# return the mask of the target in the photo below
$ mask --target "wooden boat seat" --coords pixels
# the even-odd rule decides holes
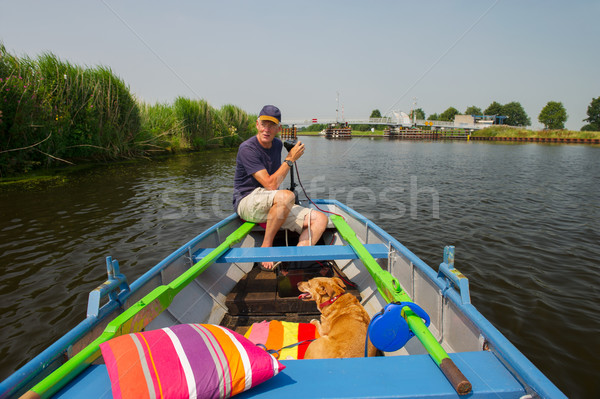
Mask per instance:
[[[276,399],[298,397],[325,397],[348,398],[364,397],[379,398],[410,398],[421,397],[427,391],[427,397],[442,398],[457,398],[457,394],[430,357],[425,355],[365,358],[309,360],[283,360],[286,369],[268,381],[234,397],[239,398]],[[491,352],[482,351],[449,354],[472,384],[473,391],[467,398],[493,398],[498,399],[523,397],[526,393],[522,386]],[[112,398],[108,374],[105,364],[100,364],[89,367],[54,397],[63,399],[80,398],[83,391],[88,398]]]

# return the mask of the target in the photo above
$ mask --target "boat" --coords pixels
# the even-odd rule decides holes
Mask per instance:
[[[379,397],[493,398],[564,398],[564,394],[475,308],[470,299],[468,278],[454,267],[454,246],[445,246],[440,266],[435,270],[373,222],[337,200],[314,200],[309,207],[330,212],[330,223],[322,238],[323,245],[303,247],[280,245],[269,248],[259,248],[264,230],[256,224],[243,221],[234,213],[182,246],[130,284],[120,271],[117,260],[106,258],[108,280],[90,292],[86,319],[0,384],[0,398],[17,397],[112,397],[111,378],[103,357],[105,344],[133,333],[147,333],[182,325],[227,326],[230,310],[240,291],[239,286],[257,273],[263,273],[256,262],[264,261],[303,262],[327,262],[354,287],[350,291],[358,297],[373,321],[382,319],[391,307],[399,329],[408,328],[402,347],[380,349],[378,356],[340,359],[277,360],[281,370],[260,384],[237,394],[241,398],[334,397],[339,398]],[[273,304],[280,300],[281,314],[270,317],[283,319],[293,313],[294,302],[301,310],[311,305],[305,316],[312,317],[319,312],[313,304],[274,292],[268,302]],[[269,273],[280,282],[285,276]],[[298,275],[305,269],[296,269]]]

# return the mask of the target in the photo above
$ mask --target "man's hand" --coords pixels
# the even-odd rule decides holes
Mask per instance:
[[[267,190],[277,190],[287,174],[290,169],[286,166],[281,168],[270,176],[265,168],[253,174],[254,178]],[[304,143],[298,142],[289,152],[285,159],[294,162],[300,158],[304,153],[305,148]]]
[[[305,149],[305,145],[301,142],[299,141],[289,152],[286,158],[285,159],[290,161],[295,162],[304,154]]]

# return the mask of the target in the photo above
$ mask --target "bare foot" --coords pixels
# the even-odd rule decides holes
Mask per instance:
[[[273,270],[277,267],[283,262],[279,261],[275,263],[273,262],[262,262],[262,267],[267,269],[269,270]]]
[[[274,266],[274,262],[262,262],[263,269],[264,268],[265,268],[269,270],[273,270]]]

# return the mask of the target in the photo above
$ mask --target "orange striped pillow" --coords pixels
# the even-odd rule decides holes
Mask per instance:
[[[269,322],[265,321],[253,324],[244,336],[254,343],[263,345],[269,350],[280,350],[278,358],[282,360],[297,359],[303,359],[307,348],[311,341],[320,337],[315,326],[309,323],[297,323],[273,320]]]
[[[100,345],[110,378],[114,398],[147,398],[151,397],[204,398],[227,398],[249,389],[269,379],[285,368],[272,356],[242,336],[224,327],[204,324],[185,324],[162,329],[120,336]]]

